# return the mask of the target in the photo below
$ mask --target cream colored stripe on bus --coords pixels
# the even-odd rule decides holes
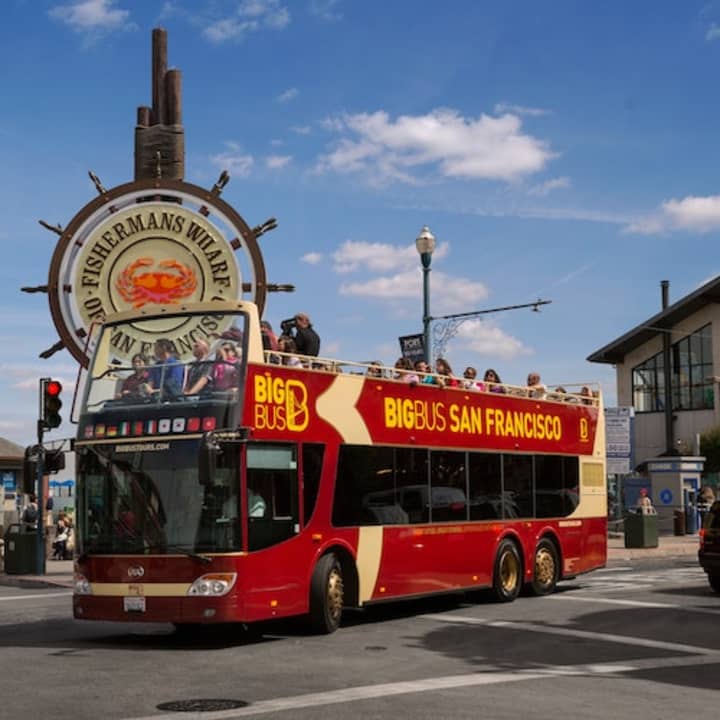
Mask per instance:
[[[383,537],[383,526],[366,526],[359,528],[358,547],[356,562],[359,579],[359,604],[361,605],[371,599],[379,571],[382,551]]]
[[[363,376],[339,375],[326,391],[317,399],[316,406],[317,415],[333,426],[340,434],[344,442],[359,444],[371,444],[370,435],[362,417],[356,408],[356,404],[362,391],[365,380]]]
[[[93,596],[134,596],[157,597],[182,597],[187,596],[191,583],[91,583],[91,592]],[[141,586],[141,592],[138,592],[138,586]]]
[[[580,503],[575,511],[570,514],[569,518],[598,517],[605,517],[607,513],[607,498],[605,478],[605,465],[604,461],[599,462],[595,459],[585,459],[581,456],[579,467],[579,481]]]

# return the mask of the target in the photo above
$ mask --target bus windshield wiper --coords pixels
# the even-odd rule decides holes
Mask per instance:
[[[213,558],[209,556],[192,552],[178,545],[167,545],[163,546],[165,550],[182,554],[203,564],[210,564],[213,560]]]

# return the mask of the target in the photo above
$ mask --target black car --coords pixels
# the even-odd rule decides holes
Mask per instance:
[[[713,590],[720,593],[720,501],[715,501],[710,508],[705,517],[703,526],[700,532],[700,546],[698,554],[699,562],[701,566],[707,574],[709,583]]]

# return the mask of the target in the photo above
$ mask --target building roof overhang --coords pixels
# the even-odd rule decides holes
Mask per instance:
[[[690,316],[710,304],[720,303],[720,275],[712,280],[629,331],[615,340],[596,351],[587,357],[588,361],[593,362],[615,364],[623,362],[626,355],[664,332],[669,331]]]

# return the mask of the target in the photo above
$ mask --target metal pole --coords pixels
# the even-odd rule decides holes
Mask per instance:
[[[421,253],[421,259],[423,270],[423,325],[424,347],[424,355],[425,361],[432,366],[432,353],[430,333],[430,329],[431,319],[429,305],[429,297],[430,291],[429,278],[432,253]]]
[[[664,376],[664,408],[666,451],[666,455],[675,455],[673,425],[673,409],[671,354],[671,343],[670,328],[663,335],[663,354]],[[665,311],[669,305],[669,281],[663,280],[661,283],[661,292],[662,310]]]
[[[37,474],[37,487],[36,496],[38,508],[37,519],[36,565],[36,574],[41,575],[45,575],[46,571],[46,560],[44,531],[45,517],[45,503],[43,495],[44,459],[45,453],[43,445],[43,422],[39,420],[37,425],[38,447]]]

